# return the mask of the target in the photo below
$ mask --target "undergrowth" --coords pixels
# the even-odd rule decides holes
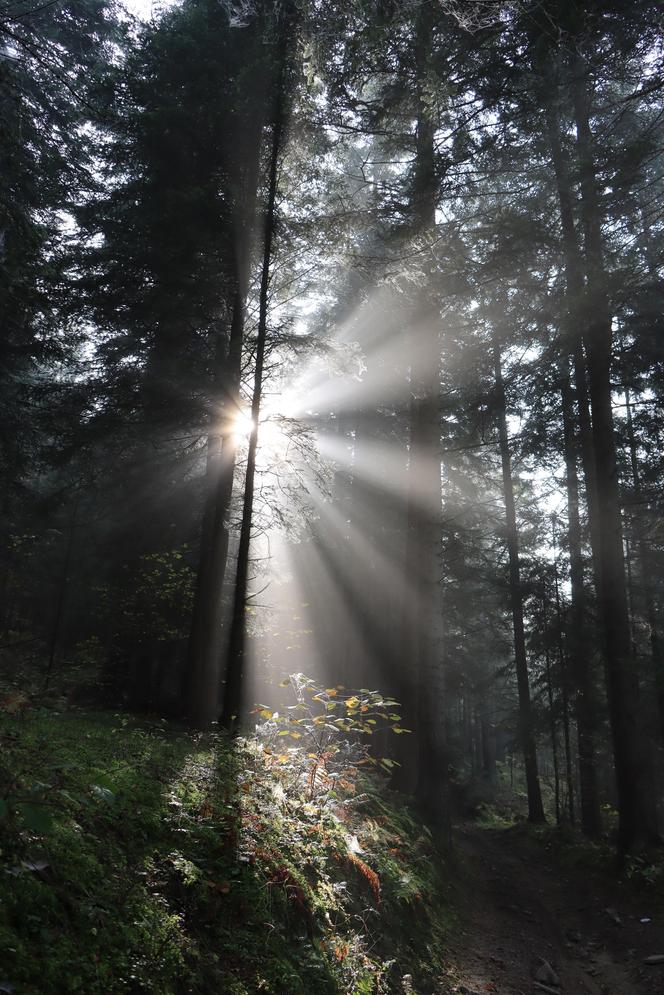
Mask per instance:
[[[0,990],[26,995],[59,995],[63,993],[223,993],[227,995],[358,995],[401,992],[412,982],[412,991],[433,990],[452,917],[445,902],[443,872],[430,835],[379,777],[337,757],[334,777],[326,774],[325,761],[291,738],[287,747],[264,735],[231,743],[221,736],[193,737],[117,714],[69,712],[20,707],[1,713],[0,815]]]
[[[527,830],[530,836],[546,849],[553,853],[562,865],[579,873],[595,872],[606,877],[628,883],[634,892],[651,891],[661,895],[664,882],[664,857],[661,848],[627,855],[620,862],[616,854],[616,842],[614,837],[608,833],[595,840],[585,837],[578,826],[573,827],[565,823],[559,826],[553,825],[538,826],[528,825]]]

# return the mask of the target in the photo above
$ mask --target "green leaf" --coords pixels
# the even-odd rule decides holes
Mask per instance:
[[[9,808],[7,803],[4,799],[0,799],[0,819],[6,818],[9,812]]]
[[[93,774],[95,779],[93,783],[104,788],[108,789],[111,793],[115,793],[116,789],[116,785],[104,772],[92,769],[91,773]]]
[[[17,807],[25,827],[31,831],[40,834],[46,834],[53,830],[54,824],[52,813],[46,806],[27,803],[20,803]]]
[[[106,787],[98,784],[91,784],[90,788],[94,796],[107,803],[110,804],[115,803],[116,797],[114,793]]]

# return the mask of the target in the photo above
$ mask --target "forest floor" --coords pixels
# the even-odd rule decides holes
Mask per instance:
[[[664,954],[664,895],[661,888],[638,889],[598,870],[571,866],[554,844],[535,838],[524,825],[506,829],[488,829],[465,823],[458,827],[456,837],[460,858],[457,904],[461,923],[446,952],[451,967],[443,991],[465,995],[482,995],[486,992],[509,995],[660,995],[664,992],[664,964],[645,964],[646,958]]]
[[[194,736],[155,720],[116,713],[28,707],[24,699],[8,697],[0,707],[0,991],[26,995],[202,995],[486,995],[664,995],[664,963],[648,965],[646,958],[664,954],[664,897],[662,866],[631,862],[630,877],[616,875],[608,842],[592,847],[571,834],[519,824],[495,829],[499,809],[488,807],[481,822],[463,822],[455,829],[455,857],[442,859],[431,832],[380,775],[355,773],[313,793],[309,747],[279,745],[279,753],[258,737],[231,743],[222,736]]]

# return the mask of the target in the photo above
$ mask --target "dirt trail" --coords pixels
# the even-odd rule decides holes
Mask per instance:
[[[461,861],[458,901],[462,920],[450,948],[450,968],[440,992],[476,995],[492,992],[502,995],[664,995],[664,965],[645,965],[645,957],[664,953],[664,895],[648,894],[639,903],[617,882],[577,878],[579,873],[561,869],[543,847],[520,830],[484,830],[465,825],[456,832]]]

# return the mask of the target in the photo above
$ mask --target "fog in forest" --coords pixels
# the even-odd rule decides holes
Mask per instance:
[[[7,0],[0,11],[0,735],[0,853],[8,881],[0,889],[0,992],[99,992],[432,995],[474,991],[644,994],[664,991],[664,557],[663,502],[664,234],[662,10],[652,0],[465,0],[126,0]]]

